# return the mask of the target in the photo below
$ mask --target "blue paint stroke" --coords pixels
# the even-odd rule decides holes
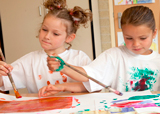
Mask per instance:
[[[122,107],[121,112],[130,112],[135,111],[133,107],[128,107],[130,108],[126,107],[124,108],[123,109]]]
[[[120,100],[112,101],[111,103],[123,102],[124,101],[129,100],[127,99],[122,99]]]
[[[137,104],[143,104],[150,103],[154,102],[151,100],[145,100],[147,101],[143,101]]]

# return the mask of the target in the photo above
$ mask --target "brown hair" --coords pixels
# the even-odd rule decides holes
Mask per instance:
[[[65,20],[64,22],[63,20],[63,22],[66,27],[67,36],[68,35],[69,35],[73,33],[76,33],[80,26],[81,25],[83,25],[86,29],[87,25],[87,22],[92,20],[92,12],[88,9],[85,10],[78,6],[76,6],[72,9],[68,9],[66,4],[66,0],[47,0],[44,4],[45,8],[46,8],[50,11],[45,15],[44,20],[47,16],[52,15],[58,18]],[[70,45],[69,47],[69,49],[72,45],[68,43],[66,43]]]
[[[155,29],[155,25],[156,27],[155,22],[154,15],[152,11],[152,10],[145,6],[135,6],[131,7],[125,10],[122,15],[121,22],[121,26],[125,25],[126,24],[131,24],[135,26],[143,25],[144,24],[152,30],[154,31]]]

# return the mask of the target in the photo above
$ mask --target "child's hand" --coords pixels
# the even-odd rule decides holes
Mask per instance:
[[[62,86],[60,85],[62,84],[58,84],[54,85],[50,84],[47,86],[45,86],[39,90],[39,94],[38,92],[39,97],[45,97],[51,95],[53,95],[62,91],[64,91],[64,87]]]
[[[0,76],[7,76],[7,73],[11,72],[13,68],[12,66],[2,61],[0,61]]]
[[[54,58],[47,57],[47,65],[49,69],[49,70],[54,71],[60,67],[60,62],[56,61],[58,59]],[[52,56],[59,56],[57,54],[53,54]]]

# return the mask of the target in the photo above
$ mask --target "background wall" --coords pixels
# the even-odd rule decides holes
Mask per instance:
[[[101,45],[102,51],[106,51],[104,50],[111,48],[111,41],[110,26],[110,22],[109,7],[109,0],[98,0],[99,12],[100,29],[101,39]]]

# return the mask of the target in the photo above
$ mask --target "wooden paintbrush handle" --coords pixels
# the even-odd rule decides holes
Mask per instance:
[[[15,91],[17,91],[15,84],[12,77],[10,72],[8,73],[7,73],[11,83]]]

